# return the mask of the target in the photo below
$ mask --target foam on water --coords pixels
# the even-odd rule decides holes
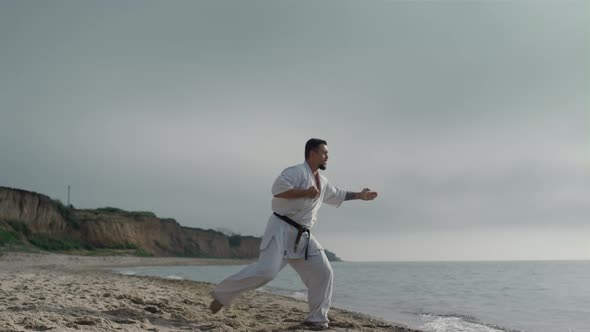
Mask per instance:
[[[282,295],[294,298],[300,300],[306,300],[307,298],[307,290],[295,290],[279,287],[275,287],[267,285],[259,289],[259,291],[268,292],[270,293]]]
[[[307,298],[307,292],[294,292],[290,295],[294,298],[301,300],[306,300]]]
[[[165,279],[176,280],[183,280],[184,278],[180,276],[174,275],[169,275],[164,277]]]
[[[496,326],[493,326],[479,322],[471,317],[460,315],[446,315],[424,314],[420,314],[420,320],[425,323],[419,328],[427,332],[525,332],[514,330],[501,328]]]

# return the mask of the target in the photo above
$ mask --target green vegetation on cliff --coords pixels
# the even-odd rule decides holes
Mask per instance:
[[[70,207],[64,205],[61,201],[56,199],[57,200],[53,200],[54,203],[60,213],[64,219],[68,224],[76,229],[80,227],[80,222],[76,217],[73,211],[75,209],[74,208],[70,206]]]
[[[68,238],[58,238],[39,233],[33,233],[29,228],[26,223],[16,220],[0,220],[0,247],[7,249],[25,249],[27,244],[31,245],[39,249],[49,251],[100,251],[100,249],[113,249],[108,252],[115,253],[113,250],[125,250],[134,249],[132,253],[138,256],[151,256],[146,251],[132,244],[125,243],[98,248],[84,241]]]
[[[92,210],[86,210],[89,211],[104,212],[109,213],[116,214],[134,219],[147,218],[157,218],[155,214],[153,212],[147,211],[128,211],[117,208],[111,207],[102,207],[104,208],[99,208]]]
[[[0,246],[1,246],[20,243],[20,240],[18,239],[18,235],[14,232],[4,230],[0,229]]]

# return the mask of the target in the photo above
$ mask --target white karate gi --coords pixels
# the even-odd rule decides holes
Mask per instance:
[[[225,306],[229,306],[233,300],[243,292],[261,287],[272,280],[284,266],[288,263],[295,269],[308,289],[308,302],[310,311],[305,320],[309,322],[328,323],[328,313],[331,302],[333,274],[332,269],[322,247],[313,235],[309,238],[307,233],[303,233],[295,253],[294,246],[298,230],[272,214],[271,215],[261,242],[259,258],[257,262],[247,266],[239,272],[227,278],[215,287],[212,293],[215,299]],[[320,181],[319,196],[314,199],[308,198],[286,199],[272,197],[272,211],[285,216],[310,229],[317,220],[317,214],[322,202],[338,207],[344,200],[346,192],[329,184],[326,177],[320,174]],[[308,164],[304,163],[285,169],[275,181],[272,187],[273,196],[291,189],[307,189],[312,186],[316,186],[315,178]],[[308,252],[308,260],[304,259],[306,245],[309,245]]]

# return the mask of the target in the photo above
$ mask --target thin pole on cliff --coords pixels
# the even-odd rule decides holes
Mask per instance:
[[[70,185],[68,185],[68,195],[67,206],[69,209],[70,205]]]

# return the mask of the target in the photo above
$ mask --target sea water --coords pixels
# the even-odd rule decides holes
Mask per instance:
[[[531,261],[524,262],[335,262],[331,264],[334,271],[333,306],[369,314],[391,321],[404,323],[411,327],[431,332],[489,332],[512,331],[541,332],[590,332],[590,261]],[[118,273],[157,276],[166,278],[195,280],[215,283],[240,270],[244,266],[168,266],[116,269]],[[287,265],[272,282],[265,286],[261,290],[305,300],[307,295],[305,287],[294,270]]]

